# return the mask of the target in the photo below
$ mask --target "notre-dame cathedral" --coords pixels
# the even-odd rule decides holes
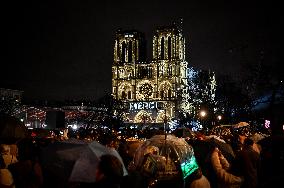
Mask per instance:
[[[190,70],[188,67],[188,63],[185,59],[185,38],[183,35],[181,27],[175,24],[171,25],[173,26],[157,28],[152,39],[153,44],[152,57],[152,61],[146,61],[146,53],[145,38],[142,32],[135,31],[124,31],[118,30],[116,33],[114,47],[114,61],[112,67],[112,93],[114,98],[124,101],[127,107],[125,114],[125,122],[137,124],[141,123],[148,124],[156,123],[158,124],[168,122],[174,119],[181,112],[189,112],[193,110],[191,103],[189,79]]]

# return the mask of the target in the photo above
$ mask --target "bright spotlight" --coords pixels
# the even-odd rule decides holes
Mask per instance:
[[[221,114],[220,116],[219,114],[217,117],[218,120],[221,120],[222,118]]]
[[[206,116],[206,112],[205,111],[201,111],[200,114],[201,117],[205,117]]]

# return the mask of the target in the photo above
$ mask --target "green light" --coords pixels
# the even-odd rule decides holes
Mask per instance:
[[[194,172],[194,171],[198,169],[199,167],[194,156],[191,156],[193,157],[189,160],[191,161],[186,161],[183,163],[181,163],[181,168],[183,176],[184,179]]]

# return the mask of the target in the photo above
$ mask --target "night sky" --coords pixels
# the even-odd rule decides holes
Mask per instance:
[[[147,41],[148,60],[152,59],[152,38],[154,30],[159,26],[169,25],[174,21],[183,18],[183,30],[186,40],[186,59],[190,65],[196,68],[209,69],[218,73],[237,75],[242,71],[244,64],[257,62],[261,59],[265,59],[265,63],[275,67],[280,65],[283,60],[283,53],[280,49],[280,39],[284,37],[282,32],[283,22],[280,3],[265,2],[252,0],[226,1],[212,0],[180,1],[176,0],[170,1],[160,0],[120,1],[70,0],[42,0],[33,1],[7,2],[1,5],[2,9],[2,46],[4,54],[1,59],[0,87],[14,89],[23,90],[25,98],[51,100],[56,99],[60,100],[69,99],[96,99],[111,92],[111,68],[113,57],[113,46],[116,29],[135,29],[145,33]]]

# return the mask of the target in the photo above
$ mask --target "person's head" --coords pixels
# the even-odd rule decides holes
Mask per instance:
[[[159,148],[155,146],[148,146],[145,151],[144,154],[144,155],[151,154],[157,155],[159,152]]]
[[[106,154],[107,155],[102,155],[100,158],[100,162],[99,162],[96,174],[96,181],[99,181],[103,179],[107,179],[112,181],[115,182],[119,182],[120,180],[123,176],[123,166],[119,159],[116,157],[112,155]]]
[[[4,155],[10,154],[10,146],[5,144],[1,144],[0,149],[1,154]]]

